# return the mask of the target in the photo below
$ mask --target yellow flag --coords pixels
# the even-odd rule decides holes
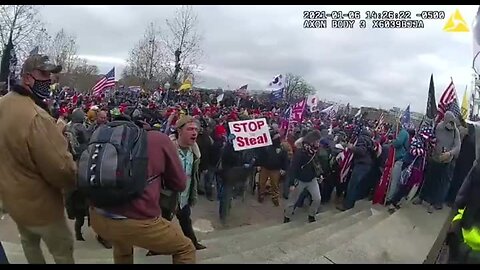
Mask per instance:
[[[180,85],[179,91],[186,91],[191,89],[192,88],[192,84],[191,80],[187,79],[188,80],[185,80],[181,86]]]
[[[468,102],[467,89],[465,89],[463,98],[461,106],[461,115],[464,120],[467,120],[468,118]]]
[[[449,18],[443,29],[446,32],[469,32],[469,29],[467,24],[462,15],[461,15],[459,10],[457,9]]]

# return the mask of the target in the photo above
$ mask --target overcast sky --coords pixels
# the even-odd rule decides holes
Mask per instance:
[[[405,108],[410,103],[413,111],[425,112],[430,73],[434,73],[437,101],[452,77],[455,82],[460,101],[466,86],[472,84],[471,62],[473,58],[471,33],[447,33],[442,30],[449,16],[458,8],[470,27],[477,11],[478,6],[195,6],[199,21],[199,28],[203,35],[202,47],[205,54],[201,61],[201,87],[235,88],[247,83],[250,89],[263,89],[275,75],[291,72],[302,76],[317,89],[319,97],[345,103],[349,102],[356,106],[369,106],[387,108],[394,106]],[[99,67],[103,74],[115,65],[118,77],[124,67],[129,51],[142,36],[148,23],[152,21],[162,22],[174,12],[176,6],[43,6],[41,15],[51,33],[63,28],[76,36],[80,55]],[[360,29],[357,24],[354,29],[303,29],[303,10],[333,11],[362,11],[362,20],[367,10],[376,11],[402,10],[411,11],[413,17],[422,10],[445,10],[447,18],[443,20],[425,20],[425,29]]]

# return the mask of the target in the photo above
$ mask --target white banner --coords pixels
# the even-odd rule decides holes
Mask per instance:
[[[239,151],[256,148],[272,145],[272,141],[270,135],[269,128],[267,122],[265,118],[261,118],[259,119],[247,120],[241,121],[229,122],[229,128],[232,135],[234,135],[233,144],[235,151]]]
[[[318,105],[318,97],[315,95],[309,95],[307,99],[307,105],[310,109],[312,111],[316,110]]]

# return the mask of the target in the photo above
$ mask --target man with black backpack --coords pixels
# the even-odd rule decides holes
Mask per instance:
[[[136,125],[126,117],[118,118],[116,120],[98,128],[93,134],[88,147],[82,154],[79,164],[78,186],[87,196],[91,203],[90,212],[92,229],[103,238],[112,243],[114,252],[114,263],[119,264],[133,264],[133,246],[139,247],[150,250],[157,254],[173,256],[173,263],[195,263],[196,257],[195,248],[191,241],[182,234],[179,228],[162,217],[162,212],[160,205],[162,189],[167,188],[175,192],[182,192],[186,186],[186,177],[179,160],[175,147],[165,134],[154,130],[148,131]]]

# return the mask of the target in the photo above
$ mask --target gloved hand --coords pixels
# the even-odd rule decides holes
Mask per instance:
[[[285,175],[286,171],[282,170],[280,170],[280,175],[283,176]]]
[[[242,166],[247,169],[248,169],[252,167],[252,165],[247,163]]]

